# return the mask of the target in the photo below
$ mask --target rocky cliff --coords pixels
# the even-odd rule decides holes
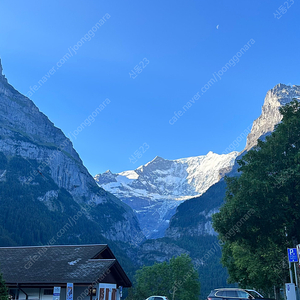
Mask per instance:
[[[83,205],[93,206],[91,210],[84,210],[85,219],[93,223],[98,232],[109,240],[132,243],[137,235],[142,236],[138,222],[131,208],[109,193],[98,187],[93,178],[84,166],[78,154],[75,150],[70,140],[41,112],[30,99],[21,94],[10,85],[3,74],[2,66],[0,61],[0,152],[3,158],[3,163],[0,167],[0,177],[3,184],[10,182],[11,178],[7,168],[14,168],[14,158],[18,158],[20,163],[24,167],[19,175],[14,178],[15,182],[19,184],[18,188],[25,189],[31,192],[39,185],[44,187],[33,193],[32,200],[43,204],[44,209],[54,212],[61,213]],[[63,190],[69,203],[59,203],[60,195]],[[4,198],[0,199],[0,205],[4,203]],[[4,225],[0,224],[6,230],[11,230]],[[7,194],[11,193],[8,189]]]
[[[283,84],[278,84],[272,89],[267,92],[262,109],[262,113],[253,123],[252,129],[247,138],[247,143],[245,149],[247,151],[257,144],[257,140],[264,137],[274,130],[276,124],[277,124],[281,121],[282,117],[279,111],[280,106],[282,106],[290,102],[293,98],[300,99],[300,86],[295,86],[297,85],[290,86]]]

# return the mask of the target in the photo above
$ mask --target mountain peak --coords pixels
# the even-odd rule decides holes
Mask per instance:
[[[276,124],[277,124],[281,121],[282,117],[279,111],[280,107],[292,101],[293,97],[294,98],[300,99],[300,86],[294,85],[292,86],[279,83],[272,89],[267,92],[262,109],[262,113],[253,123],[252,129],[247,138],[247,144],[245,150],[249,150],[250,149],[257,144],[257,139],[264,139],[266,135],[270,134],[274,129]]]
[[[152,160],[155,161],[165,160],[165,159],[159,156],[157,156]]]
[[[140,169],[138,170],[143,169],[145,169],[143,168],[150,166],[148,165],[152,165],[163,161],[167,161],[165,159],[159,156],[156,156],[154,159],[144,165],[142,165],[136,169]]]
[[[6,80],[5,75],[3,75],[3,69],[1,59],[0,57],[0,82],[1,80],[7,82],[7,78]]]

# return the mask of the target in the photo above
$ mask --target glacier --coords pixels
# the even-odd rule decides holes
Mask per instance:
[[[129,170],[114,174],[109,170],[104,173],[95,175],[95,179],[99,186],[113,194],[131,207],[137,215],[139,222],[144,234],[148,238],[154,238],[163,237],[169,224],[170,218],[174,215],[179,204],[188,199],[202,195],[208,188],[220,180],[232,167],[238,154],[236,151],[226,154],[217,154],[210,151],[206,155],[170,160],[165,159],[157,156],[151,161],[144,165],[139,166],[136,170]]]

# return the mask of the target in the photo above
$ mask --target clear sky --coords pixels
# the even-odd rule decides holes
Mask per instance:
[[[23,94],[27,94],[51,121],[73,140],[74,146],[92,175],[106,171],[119,172],[130,169],[134,169],[158,156],[168,159],[173,159],[207,154],[210,150],[221,154],[259,116],[266,92],[279,83],[299,84],[299,52],[300,44],[299,15],[300,2],[295,0],[227,0],[187,0],[183,1],[155,0],[150,1],[132,0],[121,1],[65,0],[38,1],[34,0],[2,0],[0,6],[0,54],[5,74],[11,84]],[[234,150],[242,150],[246,142],[244,138]],[[239,52],[249,42],[247,50]]]

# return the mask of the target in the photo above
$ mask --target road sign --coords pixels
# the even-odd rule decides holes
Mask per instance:
[[[288,248],[288,254],[289,262],[298,262],[297,249],[295,248]]]

